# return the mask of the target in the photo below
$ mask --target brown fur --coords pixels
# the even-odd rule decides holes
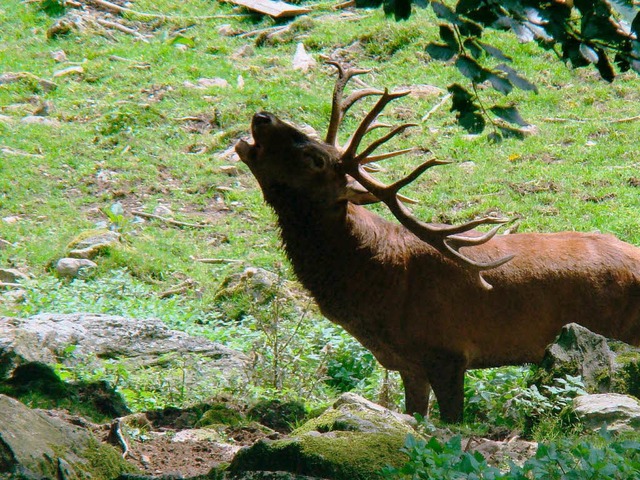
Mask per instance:
[[[333,147],[313,140],[268,113],[256,114],[252,126],[255,145],[240,141],[236,148],[242,160],[249,166],[259,182],[265,198],[277,214],[285,249],[302,284],[311,292],[326,317],[345,328],[376,356],[385,368],[399,371],[404,382],[407,412],[426,413],[428,392],[431,384],[439,403],[443,420],[461,421],[463,406],[463,382],[465,369],[540,362],[545,349],[565,324],[576,322],[600,334],[634,344],[640,343],[640,249],[608,235],[567,232],[548,234],[528,233],[497,236],[486,244],[464,249],[465,254],[480,262],[515,254],[514,260],[483,274],[494,289],[483,289],[472,272],[442,255],[438,250],[418,239],[402,226],[388,221],[347,200],[346,181]]]

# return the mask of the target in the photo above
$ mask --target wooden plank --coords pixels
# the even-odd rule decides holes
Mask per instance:
[[[292,5],[282,1],[264,0],[229,0],[231,3],[236,4],[261,13],[266,14],[274,18],[281,18],[294,16],[309,13],[312,9]]]

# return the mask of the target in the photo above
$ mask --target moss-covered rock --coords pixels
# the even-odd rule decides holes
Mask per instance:
[[[262,440],[238,453],[232,462],[228,471],[231,476],[245,478],[246,472],[282,471],[334,480],[368,480],[382,478],[381,471],[387,465],[398,467],[406,462],[406,455],[400,451],[408,433],[417,434],[412,427],[413,418],[395,413],[353,394],[344,394],[333,406],[317,418],[310,421],[294,431],[291,438],[279,440]]]
[[[406,435],[410,433],[415,434],[416,421],[410,416],[394,412],[352,393],[344,393],[332,406],[319,416],[309,421],[294,431],[292,435],[298,435],[313,432],[325,433],[335,431],[352,431],[364,433],[385,433]]]
[[[611,382],[612,386],[611,391],[615,393],[628,394],[640,398],[640,349],[636,348],[624,343],[616,341],[610,341],[610,347],[614,355],[614,369],[615,373]]]
[[[232,426],[237,426],[244,422],[245,420],[244,416],[236,410],[224,404],[213,404],[201,417],[196,424],[196,427],[202,427],[219,425]]]
[[[86,479],[107,480],[116,478],[122,473],[136,471],[135,467],[123,460],[121,454],[113,447],[100,443],[88,431],[41,411],[32,410],[16,400],[0,394],[0,477],[29,478],[63,478],[67,480]]]
[[[334,480],[369,480],[382,478],[380,471],[387,465],[398,467],[406,462],[406,457],[400,450],[404,443],[404,435],[383,433],[339,432],[331,432],[326,434],[310,433],[286,440],[261,440],[249,448],[238,452],[228,471],[234,476],[249,471],[284,471]]]
[[[607,392],[633,395],[640,398],[640,350],[625,343],[609,339],[594,333],[577,324],[569,324],[564,327],[555,342],[549,346],[534,381],[537,385],[551,385],[554,378],[563,378],[568,375],[581,377],[585,386],[586,391],[593,394]]]

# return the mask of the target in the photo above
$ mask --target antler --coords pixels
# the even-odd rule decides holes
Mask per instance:
[[[331,120],[327,137],[327,142],[337,147],[337,131],[345,113],[357,100],[372,95],[380,95],[379,100],[362,121],[348,143],[342,151],[341,162],[344,172],[352,177],[387,206],[400,223],[423,241],[435,247],[445,255],[469,268],[476,273],[481,286],[488,290],[493,287],[482,277],[482,272],[499,267],[512,259],[512,255],[488,262],[477,262],[461,252],[461,248],[481,245],[491,240],[508,219],[487,216],[458,225],[436,225],[418,220],[402,203],[403,197],[398,193],[401,189],[414,181],[429,168],[450,163],[434,159],[426,160],[405,177],[389,185],[380,182],[367,172],[365,165],[370,162],[382,160],[404,154],[414,150],[413,148],[400,150],[378,155],[371,155],[374,151],[394,137],[416,124],[406,123],[391,129],[387,134],[376,140],[358,154],[357,150],[364,136],[373,129],[385,126],[374,122],[387,104],[410,93],[409,91],[389,92],[386,88],[384,92],[371,89],[360,90],[351,94],[346,100],[342,101],[344,88],[351,77],[369,72],[361,69],[345,69],[339,62],[327,61],[338,69],[338,79],[334,90]],[[466,233],[481,225],[497,225],[482,235],[470,236]]]

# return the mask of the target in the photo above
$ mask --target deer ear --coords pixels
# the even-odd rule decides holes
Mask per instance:
[[[322,150],[315,148],[311,147],[305,149],[304,154],[304,159],[312,170],[317,172],[324,171],[328,166],[330,162],[330,158],[328,154]]]
[[[344,198],[350,202],[359,205],[366,205],[380,202],[380,200],[365,188],[351,176],[347,175],[347,184],[345,187],[345,191]]]

